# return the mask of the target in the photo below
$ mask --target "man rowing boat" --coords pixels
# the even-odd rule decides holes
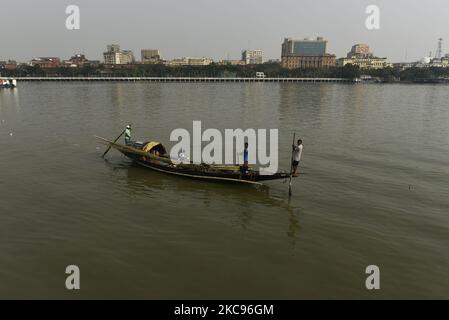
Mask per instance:
[[[131,125],[127,125],[125,131],[125,144],[128,145],[130,144],[131,140]]]

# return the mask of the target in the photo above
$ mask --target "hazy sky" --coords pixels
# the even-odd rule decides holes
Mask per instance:
[[[108,43],[119,43],[123,49],[133,50],[136,58],[140,59],[140,48],[159,48],[164,59],[185,56],[207,56],[218,60],[228,56],[232,59],[240,58],[241,49],[248,48],[264,50],[264,59],[280,58],[281,44],[284,37],[301,38],[320,35],[329,40],[328,51],[340,57],[345,55],[354,43],[368,43],[377,56],[386,56],[392,61],[416,60],[437,50],[437,38],[448,39],[445,52],[449,52],[449,0],[224,0],[22,0],[0,0],[0,21],[2,29],[0,36],[0,60],[13,59],[25,61],[38,56],[57,56],[67,59],[74,53],[85,53],[89,59],[102,59],[102,53]],[[79,5],[81,13],[81,30],[68,31],[65,27],[65,7],[71,4]],[[381,30],[370,31],[365,28],[365,8],[372,3],[380,7]]]

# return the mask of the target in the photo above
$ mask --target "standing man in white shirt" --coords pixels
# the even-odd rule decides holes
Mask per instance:
[[[131,125],[127,125],[125,131],[125,144],[127,145],[131,144]]]
[[[299,164],[300,164],[302,153],[303,148],[302,141],[300,138],[297,142],[297,145],[293,145],[293,160],[292,158],[293,164],[292,162],[293,170],[293,176],[297,177],[299,175],[297,172]]]

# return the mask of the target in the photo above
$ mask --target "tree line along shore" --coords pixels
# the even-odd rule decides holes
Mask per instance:
[[[335,78],[356,79],[367,75],[386,83],[397,82],[427,82],[438,79],[449,80],[449,68],[431,68],[412,67],[404,69],[389,67],[381,69],[361,69],[357,66],[349,65],[342,67],[316,68],[288,69],[277,63],[264,63],[266,64],[241,66],[235,65],[225,65],[213,64],[205,66],[179,66],[175,67],[158,64],[105,65],[70,68],[65,67],[57,68],[41,68],[37,66],[22,66],[14,70],[0,70],[2,77],[126,77],[204,77],[225,78],[229,77],[248,78],[255,77],[257,72],[262,72],[267,78]]]

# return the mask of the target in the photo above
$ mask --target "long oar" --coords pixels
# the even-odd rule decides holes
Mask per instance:
[[[118,141],[124,133],[125,133],[126,129],[114,140],[114,143]],[[111,145],[109,145],[109,146],[102,156],[104,158],[107,153],[108,153],[111,148]]]
[[[290,180],[289,183],[289,196],[292,196],[292,187],[293,169],[293,162],[294,150],[292,147],[291,164]],[[292,146],[294,146],[295,142],[296,133],[294,133],[293,136],[293,141]]]

